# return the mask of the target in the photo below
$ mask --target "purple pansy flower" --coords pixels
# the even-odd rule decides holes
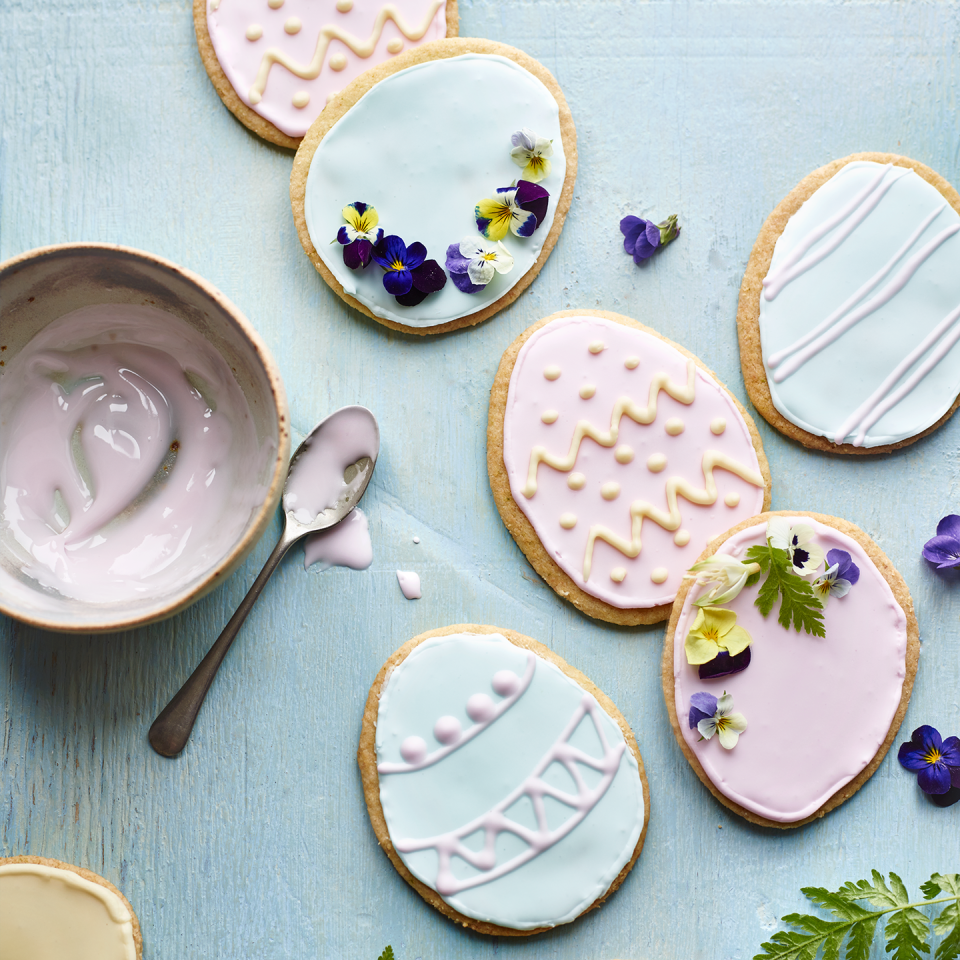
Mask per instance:
[[[824,606],[830,597],[844,597],[858,581],[861,572],[847,551],[832,549],[826,553],[826,568],[823,574],[815,578],[812,584],[813,593]]]
[[[430,293],[440,290],[446,284],[446,274],[435,260],[426,260],[427,251],[423,243],[415,242],[408,247],[398,235],[388,235],[373,248],[372,257],[384,271],[383,284],[388,293],[393,294],[402,306],[416,306]]]
[[[648,259],[661,247],[672,241],[680,233],[680,228],[677,224],[677,215],[672,215],[660,224],[638,217],[629,215],[620,220],[620,229],[624,237],[624,250],[633,257],[635,263],[639,264]]]
[[[923,791],[929,795],[942,795],[950,791],[952,786],[960,788],[960,738],[953,736],[943,739],[938,731],[932,726],[924,725],[913,731],[911,742],[902,744],[899,750],[898,759],[903,767],[918,774],[918,784]]]
[[[378,225],[378,215],[375,208],[363,202],[358,201],[344,207],[342,214],[347,223],[339,228],[336,240],[344,246],[343,253],[344,264],[352,270],[363,268],[369,264],[374,246],[382,240],[384,232]]]
[[[951,568],[960,566],[960,516],[954,515],[947,515],[938,523],[937,534],[925,544],[922,551],[924,558],[937,565],[937,569]]]

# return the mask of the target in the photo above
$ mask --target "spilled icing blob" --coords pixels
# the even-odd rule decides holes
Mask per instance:
[[[418,573],[411,571],[405,571],[397,570],[396,573],[400,588],[405,598],[409,600],[421,598],[422,594],[421,589],[421,581]]]
[[[304,541],[304,569],[308,568],[315,564],[319,564],[319,569],[324,570],[334,566],[341,566],[359,570],[368,568],[373,561],[373,551],[367,516],[358,508],[356,508],[340,522],[332,527],[307,536]]]

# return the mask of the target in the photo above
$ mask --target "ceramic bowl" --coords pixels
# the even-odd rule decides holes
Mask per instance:
[[[228,454],[239,462],[221,474],[222,497],[244,505],[228,534],[194,537],[180,554],[170,560],[171,568],[142,595],[113,599],[71,596],[27,572],[23,549],[4,520],[0,520],[0,611],[25,623],[57,631],[83,633],[119,631],[158,621],[183,609],[217,586],[239,566],[260,538],[274,514],[282,492],[289,455],[289,419],[284,388],[274,360],[250,322],[220,291],[192,272],[151,254],[112,245],[86,243],[46,247],[28,252],[0,264],[0,374],[10,384],[0,417],[7,420],[16,406],[16,358],[28,343],[58,318],[82,308],[105,304],[158,309],[182,320],[225,360],[240,392],[231,385],[227,403],[242,409],[244,400],[250,416],[243,414],[247,447],[240,463],[232,446]],[[121,523],[144,499],[140,497],[113,523]],[[6,453],[0,448],[0,460],[15,448],[9,445]]]

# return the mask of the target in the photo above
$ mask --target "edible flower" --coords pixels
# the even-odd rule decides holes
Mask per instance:
[[[505,237],[508,230],[518,237],[525,238],[531,236],[546,216],[549,194],[545,189],[531,182],[522,179],[511,186],[497,189],[495,197],[482,200],[475,206],[475,216],[479,232],[488,240],[499,241]]]
[[[791,560],[794,572],[802,576],[808,576],[816,571],[824,561],[824,550],[813,542],[815,531],[810,525],[799,523],[791,526],[790,519],[785,517],[774,517],[769,520],[767,528],[767,539],[772,548],[786,550]]]
[[[638,265],[649,258],[660,248],[668,244],[678,236],[680,229],[677,223],[677,215],[672,215],[659,224],[635,216],[629,215],[620,220],[620,229],[625,238],[623,243],[625,251],[632,256]]]
[[[937,565],[938,569],[952,568],[960,566],[960,516],[954,515],[946,515],[939,523],[937,527],[937,535],[928,541],[923,547],[922,554],[928,561]]]
[[[344,246],[343,255],[344,265],[353,270],[365,267],[369,264],[373,249],[383,238],[384,231],[378,225],[378,215],[375,208],[363,202],[358,201],[343,207],[342,214],[347,223],[339,229],[336,240]]]
[[[381,240],[374,248],[372,253],[373,259],[384,269],[383,284],[388,293],[394,295],[400,304],[406,306],[416,306],[430,293],[440,290],[446,284],[446,274],[435,260],[426,260],[427,251],[423,243],[415,242],[408,247],[399,236],[389,235]]]
[[[954,788],[960,788],[960,740],[955,735],[942,740],[940,733],[933,726],[923,725],[913,732],[911,741],[900,746],[898,758],[903,767],[918,774],[918,784],[923,792],[932,796],[943,796]]]
[[[717,607],[705,607],[700,609],[691,629],[686,637],[684,647],[688,663],[692,665],[706,664],[715,659],[723,650],[732,656],[739,654],[747,648],[752,641],[750,634],[741,627],[737,626],[737,616],[734,611]]]
[[[496,273],[506,274],[511,271],[515,260],[503,244],[469,236],[458,244],[452,244],[447,248],[446,266],[455,285],[464,293],[475,293],[481,291],[494,277]]]
[[[817,577],[812,584],[813,592],[824,607],[829,597],[842,597],[846,595],[854,584],[858,582],[860,571],[847,551],[832,549],[826,553],[826,562],[827,568],[824,573]]]
[[[716,733],[722,747],[727,750],[733,749],[737,744],[740,736],[747,728],[747,722],[743,714],[733,711],[733,697],[725,691],[719,699],[706,692],[693,694],[690,701],[689,724],[691,729],[697,728],[703,740],[710,740]]]
[[[522,178],[533,183],[538,183],[551,173],[551,164],[549,159],[553,154],[552,140],[540,137],[528,128],[523,128],[510,136],[513,147],[511,151],[511,157],[516,164],[523,168]]]
[[[716,554],[695,564],[689,569],[688,574],[696,574],[696,584],[703,586],[713,584],[712,589],[694,602],[695,606],[701,607],[712,606],[730,602],[741,592],[750,576],[761,572],[760,564],[754,563],[742,562],[728,555]]]

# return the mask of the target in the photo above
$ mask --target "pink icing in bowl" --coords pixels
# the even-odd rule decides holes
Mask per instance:
[[[289,452],[289,421],[284,388],[273,358],[248,320],[219,291],[197,275],[151,254],[106,244],[71,244],[31,250],[0,265],[0,498],[0,612],[36,626],[67,632],[103,632],[127,629],[169,617],[203,596],[237,568],[262,535],[280,499]]]

